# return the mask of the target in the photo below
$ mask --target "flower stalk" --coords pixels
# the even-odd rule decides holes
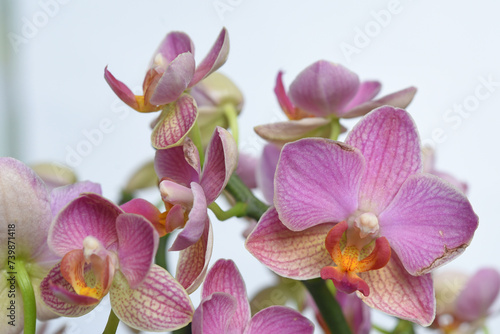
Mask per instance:
[[[36,307],[35,296],[32,284],[26,269],[23,261],[18,260],[15,265],[16,277],[17,283],[21,291],[23,301],[24,309],[24,334],[34,334],[36,331]]]

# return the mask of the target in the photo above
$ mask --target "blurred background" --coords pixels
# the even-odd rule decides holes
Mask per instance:
[[[383,82],[381,96],[412,85],[418,87],[418,93],[408,109],[418,126],[422,140],[436,149],[437,169],[449,172],[469,184],[469,197],[481,222],[472,244],[462,256],[441,270],[458,270],[471,274],[481,267],[490,266],[500,269],[499,248],[500,223],[497,212],[500,196],[500,153],[496,143],[500,121],[500,36],[499,3],[486,0],[472,2],[445,0],[437,2],[402,0],[313,1],[215,0],[172,1],[168,0],[131,1],[59,0],[20,1],[0,0],[1,21],[0,111],[0,156],[14,156],[26,163],[52,162],[72,167],[80,179],[102,183],[105,197],[117,200],[121,188],[140,165],[152,159],[154,152],[150,144],[150,123],[157,114],[140,114],[125,106],[110,89],[103,78],[104,67],[108,65],[111,72],[130,87],[141,86],[145,70],[154,50],[168,31],[179,30],[188,33],[196,46],[196,61],[201,61],[224,25],[229,32],[231,46],[228,62],[220,69],[239,86],[246,99],[240,119],[240,149],[257,157],[264,143],[253,131],[253,126],[285,119],[272,92],[278,70],[284,70],[286,87],[302,69],[319,59],[325,59],[342,64],[359,75],[361,80],[374,79]],[[245,250],[241,234],[248,224],[240,219],[214,223],[215,242],[212,263],[219,258],[233,258],[245,279],[250,296],[274,278]],[[82,318],[57,320],[56,324],[67,323],[69,333],[102,332],[109,313],[109,302],[104,301],[98,310]],[[86,134],[100,127],[103,121],[111,124],[110,130],[79,155],[78,147],[88,140]],[[390,328],[391,320],[377,312],[373,321]],[[491,333],[500,332],[500,315],[489,321]],[[195,291],[192,304],[198,306],[199,298]]]

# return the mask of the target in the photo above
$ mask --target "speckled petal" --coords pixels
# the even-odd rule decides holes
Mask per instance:
[[[291,231],[282,224],[279,220],[278,214],[274,208],[270,208],[262,217],[256,227],[247,238],[246,243],[246,248],[261,262],[279,275],[282,276],[300,280],[316,278],[320,276],[321,268],[334,264],[325,247],[325,239],[329,230],[332,228],[333,224],[323,224],[298,232]]]
[[[60,210],[64,207],[71,201],[77,198],[80,194],[85,193],[95,193],[102,196],[102,192],[100,184],[95,183],[88,181],[84,181],[73,184],[61,187],[55,188],[51,191],[50,195],[51,199],[51,207],[52,215],[55,217]]]
[[[279,333],[288,334],[312,334],[314,331],[314,327],[313,323],[297,311],[287,307],[281,306],[271,306],[255,314],[245,330],[244,334],[281,334]]]
[[[153,265],[146,278],[137,289],[131,289],[126,279],[121,273],[117,272],[110,293],[110,299],[112,308],[119,319],[131,327],[143,331],[172,331],[176,329],[181,328],[191,322],[194,310],[188,295],[182,287],[166,270],[156,265]]]
[[[254,129],[257,134],[262,138],[276,145],[282,145],[302,138],[309,137],[318,136],[322,129],[330,124],[330,120],[324,118],[316,117],[314,118],[306,118],[298,120],[294,120],[256,126]]]
[[[229,294],[220,292],[217,292],[202,300],[193,317],[192,328],[192,334],[216,334],[229,333],[228,329],[231,320],[237,309],[237,303],[235,298]],[[243,328],[237,328],[239,329],[233,333],[242,333]]]

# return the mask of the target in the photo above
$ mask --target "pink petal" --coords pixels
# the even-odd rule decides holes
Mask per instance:
[[[260,311],[254,315],[244,333],[245,334],[275,334],[279,333],[296,334],[312,334],[314,331],[314,326],[312,322],[298,312],[290,308],[282,306],[272,306]]]
[[[290,98],[296,107],[320,117],[325,117],[332,114],[336,114],[344,108],[355,96],[359,86],[359,81],[358,76],[341,65],[331,63],[327,61],[318,61],[308,67],[300,73],[290,86],[289,93]]]
[[[233,261],[229,260],[219,259],[209,271],[203,285],[202,294],[202,300],[217,292],[224,292],[229,294],[235,298],[237,303],[237,309],[228,327],[228,332],[230,333],[237,332],[245,327],[251,317],[249,304],[246,293],[245,284],[241,275]]]
[[[390,94],[379,99],[373,101],[369,101],[356,106],[349,110],[346,107],[347,112],[341,117],[345,118],[350,118],[362,116],[373,110],[377,108],[385,105],[389,105],[398,108],[405,108],[409,105],[417,91],[416,87],[410,87],[400,91]]]
[[[418,174],[411,177],[405,182],[396,196],[386,209],[379,215],[380,233],[387,238],[392,248],[396,253],[407,271],[413,275],[421,275],[451,260],[463,252],[470,242],[478,224],[478,219],[466,197],[460,192],[440,179],[430,174]]]
[[[113,283],[110,293],[110,299],[112,308],[119,319],[131,327],[143,331],[172,331],[185,326],[191,321],[194,311],[194,309],[186,292],[178,282],[164,269],[156,265],[153,265],[147,276],[137,289],[133,289],[129,286],[125,277],[118,272]]]
[[[337,291],[335,297],[342,309],[342,311],[350,327],[354,333],[359,334],[369,334],[371,329],[370,308],[355,294],[347,294]]]
[[[427,274],[420,276],[412,276],[405,270],[397,257],[393,255],[388,264],[383,268],[362,273],[360,275],[371,288],[371,294],[367,297],[361,297],[369,306],[380,310],[394,316],[415,322],[423,326],[427,326],[432,323],[435,315],[435,301],[433,285],[431,275]]]
[[[158,149],[164,149],[181,145],[181,142],[186,136],[193,126],[197,117],[197,109],[196,104],[193,98],[186,94],[180,97],[176,102],[165,106],[158,122],[155,126],[152,133],[151,138],[153,146]]]
[[[99,240],[106,249],[115,249],[117,241],[117,235],[115,225],[116,218],[122,213],[120,208],[108,200],[96,194],[85,194],[69,203],[57,216],[51,226],[48,237],[48,241],[49,246],[53,252],[62,257],[71,250],[83,248],[83,240],[88,236],[92,236]]]
[[[309,138],[285,145],[282,150],[275,177],[275,206],[280,216],[282,223],[290,229],[298,231],[323,223],[334,223],[344,220],[357,209],[359,188],[364,166],[363,158],[358,150],[342,143],[320,138]]]
[[[194,182],[190,184],[194,197],[193,206],[189,214],[188,219],[184,228],[177,236],[169,250],[172,251],[177,251],[182,250],[196,243],[201,237],[205,228],[208,217],[207,212],[207,204],[204,192],[200,185]]]
[[[140,215],[147,219],[153,225],[160,235],[165,235],[165,226],[160,223],[160,216],[161,212],[156,206],[149,202],[143,199],[137,198],[129,201],[121,205],[120,208],[127,213],[132,213]]]
[[[406,111],[388,106],[384,106],[373,111],[362,119],[347,136],[346,143],[359,149],[366,160],[366,164],[359,194],[360,209],[378,215],[392,200],[401,186],[409,176],[420,171],[422,167],[421,156],[418,134],[414,122]]]
[[[344,109],[346,112],[357,106],[361,104],[369,101],[373,99],[380,91],[381,87],[381,83],[377,81],[363,81],[359,86],[358,90],[352,100],[348,103]]]
[[[140,111],[140,107],[136,99],[135,95],[125,84],[118,80],[108,71],[106,65],[104,75],[106,81],[116,95],[126,104],[135,110]]]
[[[298,120],[294,120],[269,124],[256,126],[254,130],[260,137],[278,146],[303,138],[308,137],[320,136],[324,133],[330,131],[330,120],[323,118],[306,118]]]
[[[207,205],[213,202],[220,194],[225,187],[230,177],[236,168],[238,159],[238,150],[233,137],[228,131],[221,127],[217,127],[207,148],[205,162],[203,172],[200,183],[205,193],[206,197]]]
[[[220,292],[218,292],[208,296],[205,300],[204,298],[194,313],[192,325],[192,334],[215,334],[228,333],[228,328],[233,317],[237,309],[237,303],[235,298],[229,294]],[[241,333],[244,328],[238,328],[238,331],[233,333]]]
[[[269,204],[273,204],[274,192],[274,178],[276,169],[280,155],[281,149],[273,144],[267,144],[264,148],[261,156],[256,174],[257,181],[259,188],[263,193],[264,197]]]
[[[251,155],[244,153],[240,152],[237,167],[235,173],[240,177],[243,182],[248,188],[252,189],[257,187],[256,175],[256,171],[258,162],[257,158]]]
[[[194,55],[194,46],[189,36],[182,32],[178,32],[174,31],[167,34],[163,41],[160,44],[154,54],[153,58],[149,67],[152,67],[158,54],[164,57],[164,61],[167,65],[174,60],[177,56],[183,53],[189,52]]]
[[[160,180],[166,178],[174,182],[187,187],[192,182],[199,182],[199,177],[200,169],[198,152],[191,140],[186,140],[183,146],[172,147],[172,148],[156,151],[154,162],[155,166],[155,170]],[[195,153],[197,158],[193,158],[191,151]]]
[[[485,268],[478,271],[468,282],[460,294],[457,298],[456,303],[455,315],[461,320],[471,322],[479,320],[489,315],[490,309],[499,295],[500,289],[500,274],[496,269],[490,268]]]
[[[119,246],[118,251],[120,270],[125,276],[129,284],[132,289],[136,288],[140,285],[147,275],[152,264],[158,247],[159,238],[158,234],[152,224],[142,216],[131,214],[123,214],[117,217],[116,225]]]
[[[281,107],[287,115],[294,115],[295,107],[288,96],[282,80],[283,72],[284,71],[280,71],[277,76],[274,91]],[[293,116],[292,119],[296,119]]]
[[[281,276],[301,280],[316,278],[320,276],[321,268],[334,264],[325,247],[325,239],[329,230],[332,228],[332,224],[323,224],[315,226],[299,232],[291,231],[280,222],[277,212],[274,208],[270,208],[262,217],[256,227],[247,238],[246,243],[246,247],[250,253],[266,266]]]
[[[173,102],[177,100],[187,88],[189,83],[193,77],[195,69],[195,64],[194,57],[189,51],[178,55],[173,61],[169,63],[163,74],[159,78],[157,82],[152,82],[145,93],[145,100],[148,101],[154,105],[165,105]]]
[[[84,181],[73,184],[61,187],[55,188],[50,192],[51,200],[51,207],[52,215],[56,216],[59,211],[68,204],[72,200],[77,198],[80,194],[85,193],[95,193],[102,196],[101,186],[99,184],[88,181]]]
[[[213,238],[212,227],[207,217],[205,224],[205,228],[201,237],[198,242],[180,252],[177,264],[176,278],[189,294],[193,293],[202,283],[206,275],[213,248]]]
[[[229,50],[229,39],[228,34],[226,28],[223,28],[220,33],[217,39],[209,52],[202,62],[197,66],[196,71],[192,80],[188,87],[194,86],[200,81],[218,69],[226,62]]]

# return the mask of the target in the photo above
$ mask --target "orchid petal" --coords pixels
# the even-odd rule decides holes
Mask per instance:
[[[190,38],[186,33],[182,32],[175,31],[167,34],[160,44],[155,52],[150,64],[148,67],[150,68],[157,64],[158,67],[158,53],[163,57],[162,61],[166,64],[170,63],[179,55],[188,52],[194,55],[194,47],[193,43]]]
[[[237,167],[235,172],[240,178],[243,182],[248,188],[252,189],[257,187],[256,175],[256,171],[258,163],[258,159],[251,155],[244,153],[240,153],[239,155]]]
[[[346,106],[343,111],[348,111],[355,107],[371,100],[380,92],[381,88],[381,83],[377,81],[365,81],[360,84],[355,96],[352,99]]]
[[[360,209],[378,215],[392,200],[405,180],[411,175],[421,171],[422,165],[418,134],[414,122],[406,111],[388,106],[384,106],[373,111],[362,119],[347,136],[346,143],[360,149],[366,161],[366,168],[364,172],[359,195]]]
[[[192,334],[215,334],[228,333],[228,329],[231,320],[237,309],[237,303],[235,298],[229,294],[220,292],[217,292],[202,300],[199,306],[194,313],[192,325]],[[233,333],[241,333],[243,328],[238,328],[239,330]]]
[[[87,236],[91,236],[95,238],[107,249],[112,248],[116,248],[117,238],[115,223],[116,219],[122,212],[120,208],[108,200],[96,194],[85,194],[69,203],[58,215],[53,222],[49,231],[47,243],[53,252],[62,257],[71,250],[80,249],[83,245],[83,241]]]
[[[276,145],[283,145],[289,142],[295,141],[302,138],[309,137],[320,137],[325,131],[329,131],[330,120],[323,118],[314,117],[316,118],[306,118],[298,120],[294,120],[256,126],[254,130],[260,137]]]
[[[342,143],[320,138],[309,138],[285,145],[282,150],[275,177],[275,206],[280,216],[281,222],[291,230],[298,231],[323,223],[330,223],[339,222],[348,218],[358,207],[358,195],[362,173],[364,168],[364,159],[358,150]]]
[[[203,60],[197,67],[192,80],[189,84],[189,87],[193,87],[195,85],[200,81],[221,67],[226,61],[228,56],[229,50],[229,39],[228,34],[226,28],[223,28],[214,44],[207,55]]]
[[[372,289],[369,297],[364,297],[358,294],[368,306],[376,308],[384,312],[402,319],[406,319],[417,323],[423,326],[427,326],[433,321],[435,314],[435,301],[433,285],[431,275],[427,274],[420,276],[412,276],[406,271],[397,257],[393,255],[388,264],[382,269],[360,273],[360,275]]]
[[[195,244],[181,251],[179,257],[177,264],[176,277],[177,281],[185,288],[188,294],[193,293],[198,288],[205,278],[212,252],[213,244],[213,233],[211,224],[207,216],[205,223],[205,228],[201,237]]]
[[[131,213],[140,215],[147,219],[153,225],[160,235],[166,235],[165,227],[160,221],[160,216],[161,212],[156,206],[149,202],[143,199],[135,198],[121,205],[120,208],[127,213]]]
[[[10,275],[4,274],[3,278],[0,282],[0,292],[4,298],[0,298],[0,306],[2,310],[6,310],[4,317],[6,319],[4,324],[2,324],[2,334],[18,334],[23,332],[24,320],[24,311],[23,313],[24,306],[23,299],[21,293],[16,293],[8,298],[9,292],[11,288],[12,281]],[[9,306],[11,308],[13,302],[15,310],[14,309],[15,314],[10,314]],[[8,322],[12,321],[13,319],[15,326],[6,325]],[[36,306],[43,304],[36,298]],[[16,285],[15,281],[14,283],[15,289],[19,289]],[[37,310],[37,317],[38,315],[38,308]]]
[[[478,219],[466,197],[459,191],[445,182],[430,174],[417,174],[408,178],[394,199],[385,210],[379,216],[381,235],[386,237],[407,271],[413,275],[421,275],[451,260],[463,252],[471,240],[478,223]]]
[[[51,199],[51,207],[52,215],[55,217],[60,210],[64,207],[71,201],[77,198],[80,194],[85,193],[95,193],[102,196],[101,186],[99,184],[88,181],[84,181],[73,184],[61,187],[55,188],[51,191],[50,195]]]
[[[199,178],[200,168],[198,151],[191,140],[186,140],[184,144],[185,145],[156,151],[154,162],[155,166],[155,170],[160,180],[166,178],[174,182],[187,187],[192,182],[198,182]],[[191,152],[195,153],[198,158],[194,158]]]
[[[275,334],[279,333],[296,334],[312,334],[314,331],[314,327],[313,323],[297,311],[287,307],[281,306],[271,306],[255,314],[245,330],[244,334]]]
[[[207,149],[203,173],[200,183],[206,196],[207,205],[213,202],[220,194],[227,184],[230,177],[236,168],[238,159],[238,151],[235,140],[229,132],[223,128],[217,127],[214,133]]]
[[[371,329],[370,308],[355,294],[347,294],[337,291],[335,297],[342,309],[342,311],[350,327],[354,333],[359,334],[369,334]]]
[[[217,292],[224,292],[229,294],[235,298],[237,303],[237,309],[228,327],[228,333],[239,332],[244,328],[251,318],[250,309],[245,288],[245,284],[241,275],[233,261],[229,260],[219,259],[213,266],[208,273],[202,288],[202,300]]]
[[[158,246],[159,240],[158,234],[152,224],[142,216],[131,214],[123,214],[117,217],[116,226],[119,246],[118,251],[120,270],[126,278],[131,288],[134,289],[138,287],[146,277],[153,263]]]
[[[182,139],[185,138],[193,126],[196,120],[198,112],[197,111],[196,103],[193,98],[186,94],[180,97],[176,102],[165,106],[159,118],[159,120],[155,126],[152,133],[151,138],[153,146],[158,149],[166,149],[174,146],[178,146],[182,144]]]
[[[126,104],[132,108],[138,111],[141,109],[139,103],[138,103],[134,94],[124,83],[118,80],[108,71],[106,65],[104,76],[106,81],[116,95]]]
[[[279,71],[278,75],[277,76],[274,91],[275,93],[279,103],[286,115],[290,115],[289,117],[292,119],[296,119],[294,114],[296,109],[287,94],[282,80],[283,72],[284,71]]]
[[[277,212],[274,208],[270,208],[261,218],[255,229],[251,232],[246,241],[246,247],[256,258],[270,269],[281,276],[301,280],[316,278],[320,276],[321,268],[334,264],[325,246],[325,239],[329,230],[332,228],[332,224],[323,224],[315,226],[299,232],[295,232],[290,230],[280,222]]]
[[[282,150],[273,144],[267,144],[264,148],[261,158],[260,158],[256,174],[257,181],[259,188],[262,192],[267,203],[272,204],[274,196],[274,180],[276,169],[280,155],[281,151]]]
[[[355,96],[359,86],[359,80],[358,76],[341,65],[332,63],[327,61],[318,61],[303,70],[290,85],[289,94],[291,100],[295,106],[319,117],[325,117],[332,114],[336,114],[344,108]]]
[[[119,319],[131,327],[137,329],[144,331],[172,331],[185,326],[191,321],[194,309],[187,294],[180,284],[164,269],[154,264],[145,279],[136,289],[132,289],[128,284],[126,278],[118,271],[109,294],[112,308]]]

